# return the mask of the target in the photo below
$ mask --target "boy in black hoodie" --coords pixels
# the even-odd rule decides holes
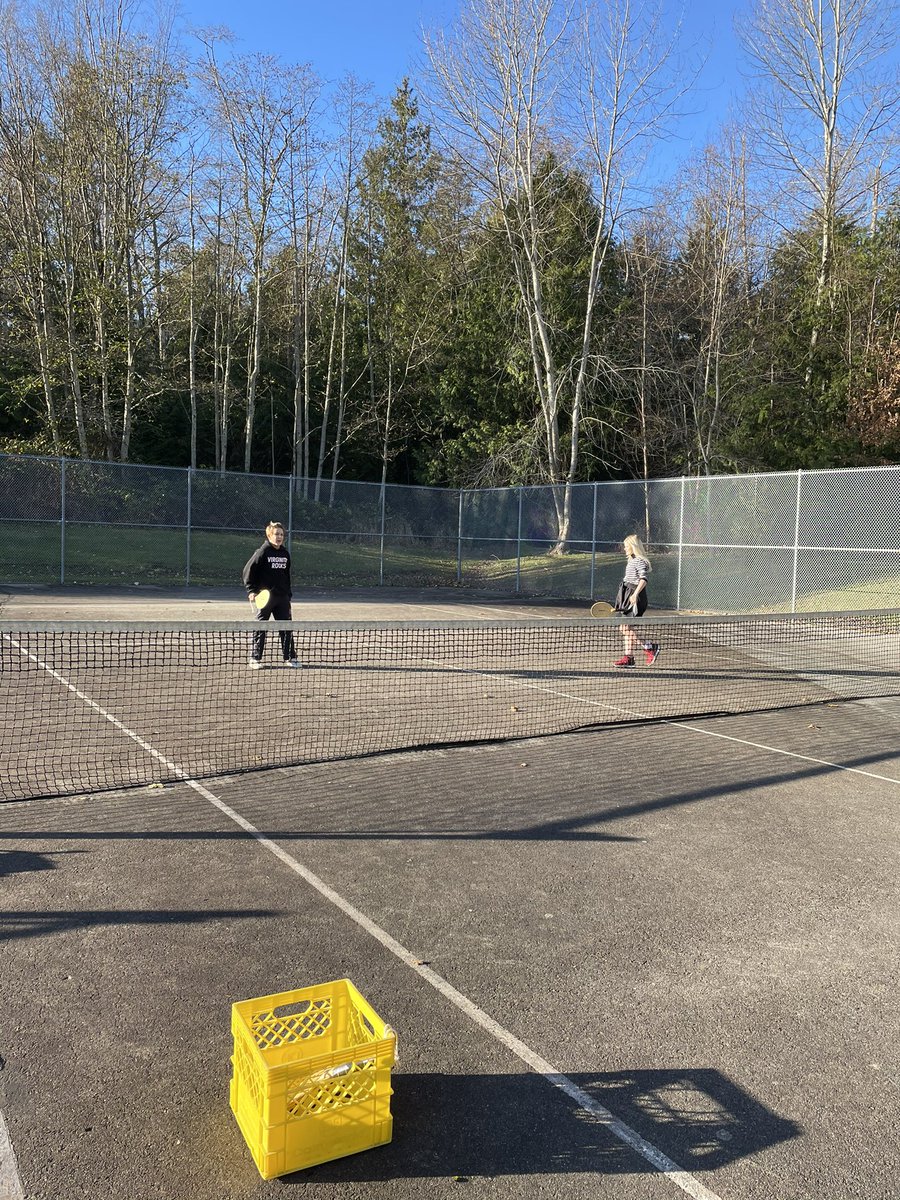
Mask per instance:
[[[277,620],[291,620],[291,562],[289,553],[284,546],[285,532],[281,522],[270,522],[266,528],[266,540],[246,563],[242,576],[251,604],[259,591],[267,590],[271,593],[268,603],[255,611],[256,620],[265,622],[271,617]],[[279,633],[285,666],[299,668],[292,632],[286,631]],[[259,669],[266,643],[266,633],[262,630],[254,634],[250,667]]]

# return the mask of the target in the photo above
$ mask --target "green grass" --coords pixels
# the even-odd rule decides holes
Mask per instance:
[[[186,578],[187,542],[185,531],[151,528],[68,525],[66,532],[66,585],[184,587]],[[293,539],[294,587],[377,587],[381,579],[379,538],[362,540]],[[60,583],[60,546],[58,525],[0,521],[0,580],[14,585],[51,585]],[[712,550],[685,556],[682,566],[683,608],[693,611],[735,611],[738,597],[752,595],[753,578],[746,566]],[[457,545],[453,542],[410,541],[386,544],[383,573],[384,585],[412,588],[457,586]],[[238,589],[243,564],[263,538],[249,533],[194,531],[190,543],[190,585]],[[589,599],[592,555],[577,552],[559,556],[542,553],[524,554],[517,566],[521,595]],[[797,606],[806,611],[900,607],[900,574],[887,574],[880,579],[838,587],[826,587],[801,595]],[[508,542],[463,544],[462,587],[515,594],[517,559],[508,555]],[[651,600],[659,608],[674,608],[677,584],[677,554],[655,555]],[[597,553],[594,559],[594,597],[612,599],[622,576],[621,554]],[[790,612],[790,602],[763,603],[763,590],[758,605],[745,598],[746,611]],[[782,596],[789,592],[790,579],[780,579]]]
[[[797,610],[804,612],[834,612],[871,609],[879,610],[900,608],[900,576],[891,576],[875,581],[852,585],[839,589],[824,589],[798,596]],[[791,612],[790,604],[765,607],[758,611],[776,613]]]
[[[65,530],[65,584],[70,585],[146,586],[179,587],[186,584],[188,546],[185,531],[149,528],[72,525]],[[379,538],[362,541],[294,539],[292,543],[295,586],[378,586],[381,576]],[[59,527],[49,524],[0,523],[0,580],[7,583],[51,585],[61,583]],[[194,531],[190,543],[190,582],[192,586],[239,586],[242,566],[262,540],[260,535],[224,532]],[[454,586],[457,582],[456,546],[411,544],[385,546],[384,581],[388,585],[411,587]],[[466,584],[477,586],[490,577],[482,574],[482,561],[464,563]],[[499,582],[508,573],[505,566],[495,573]]]
[[[186,533],[180,530],[122,526],[70,526],[65,531],[65,581],[67,585],[180,587],[185,585],[188,553]],[[381,579],[379,538],[361,540],[292,539],[295,585],[323,587],[377,586]],[[52,585],[60,583],[60,547],[58,527],[52,524],[0,523],[0,579],[7,583]],[[400,543],[386,541],[383,574],[385,585],[411,587],[457,586],[457,545],[453,542],[433,543],[411,540]],[[241,567],[262,539],[249,533],[194,531],[190,542],[190,582],[192,586],[240,586]],[[545,553],[522,556],[517,575],[523,594],[586,597],[589,590],[591,555],[585,552],[554,557]],[[491,543],[463,543],[462,586],[502,592],[515,592],[517,570],[516,558],[490,553]],[[596,555],[597,575],[611,569],[617,583],[622,571],[618,556]]]

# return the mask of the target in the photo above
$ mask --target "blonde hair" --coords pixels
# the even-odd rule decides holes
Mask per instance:
[[[646,550],[637,534],[629,534],[623,541],[623,545],[626,552],[629,556],[639,557],[647,561],[649,569],[650,563]]]

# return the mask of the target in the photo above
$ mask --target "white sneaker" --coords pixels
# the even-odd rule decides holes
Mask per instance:
[[[257,670],[262,668],[262,663],[259,659],[250,658],[248,665],[251,669]]]
[[[296,659],[289,659],[284,661],[284,665],[289,668],[293,668],[296,669],[301,667],[303,665]]]

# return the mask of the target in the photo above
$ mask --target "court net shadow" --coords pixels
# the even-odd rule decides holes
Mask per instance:
[[[652,1164],[608,1131],[602,1120],[582,1109],[537,1074],[455,1076],[399,1073],[393,1077],[394,1141],[378,1153],[366,1153],[284,1177],[283,1184],[323,1182],[370,1182],[422,1177],[466,1178],[567,1173],[635,1174],[654,1171]],[[799,1125],[774,1113],[717,1070],[701,1068],[572,1074],[568,1077],[599,1104],[688,1172],[708,1172],[796,1137],[803,1133]]]
[[[42,936],[97,927],[128,926],[154,926],[212,924],[222,920],[255,919],[283,916],[280,911],[269,909],[151,910],[45,910],[38,911],[0,911],[0,944],[17,939]]]

